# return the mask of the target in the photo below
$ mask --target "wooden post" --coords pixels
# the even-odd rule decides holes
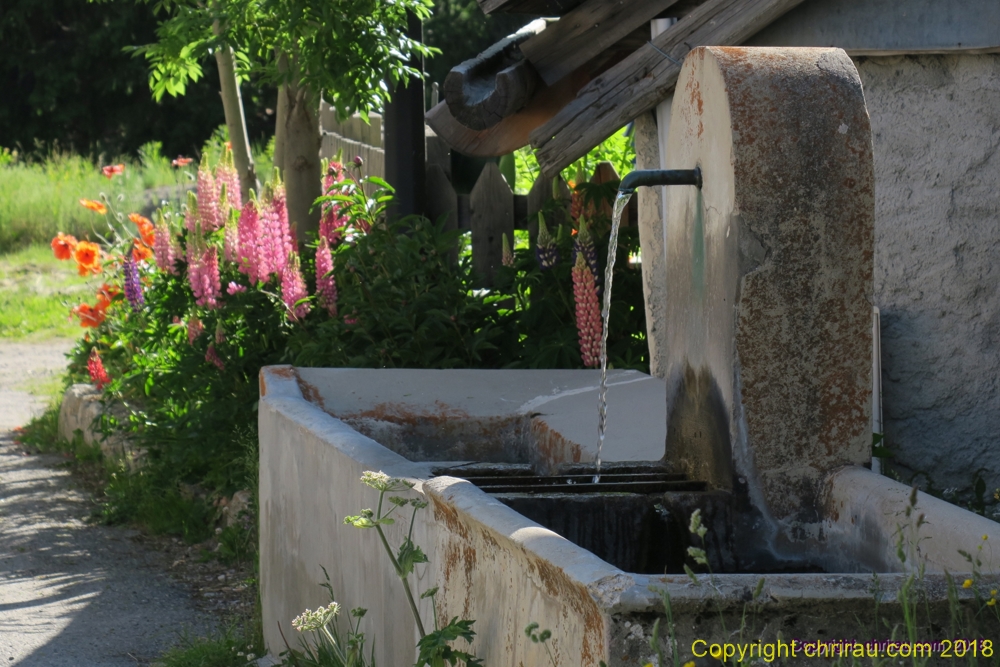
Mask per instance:
[[[502,235],[507,233],[509,242],[513,240],[513,194],[495,163],[488,163],[470,194],[471,209],[472,253],[473,268],[481,287],[492,287],[496,270],[502,263]]]
[[[385,178],[395,189],[395,199],[389,212],[390,216],[422,215],[425,211],[425,187],[426,181],[424,111],[424,92],[421,79],[411,79],[405,88],[401,82],[392,95],[392,99],[386,106],[383,120],[385,125]],[[422,24],[415,14],[409,11],[407,36],[422,41]],[[408,64],[423,72],[422,57],[416,57]]]
[[[436,224],[441,217],[446,217],[444,229],[449,231],[458,229],[458,200],[453,187],[441,166],[437,164],[429,164],[427,171],[427,186],[426,203],[427,217]],[[452,264],[457,264],[458,254],[458,246],[449,255]]]

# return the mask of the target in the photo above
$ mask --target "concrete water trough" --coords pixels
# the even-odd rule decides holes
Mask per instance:
[[[260,555],[264,632],[271,653],[283,650],[292,617],[325,602],[323,567],[342,605],[369,608],[363,624],[376,639],[380,664],[412,665],[417,632],[395,574],[374,533],[343,525],[343,517],[373,506],[378,494],[358,481],[367,469],[408,480],[429,506],[416,514],[412,534],[431,562],[417,567],[418,590],[440,586],[435,602],[419,600],[421,619],[475,618],[473,651],[489,665],[548,665],[547,653],[522,632],[533,621],[552,631],[549,647],[557,665],[645,665],[654,657],[648,640],[656,622],[665,655],[709,665],[713,643],[780,651],[782,664],[813,664],[816,651],[856,640],[912,638],[932,642],[994,635],[1000,625],[986,604],[996,584],[992,547],[1000,538],[998,524],[871,472],[873,172],[871,138],[860,82],[851,60],[840,50],[712,48],[691,51],[678,79],[663,168],[701,169],[703,187],[673,188],[664,195],[663,258],[643,257],[644,278],[667,325],[648,332],[664,378],[628,371],[609,372],[609,422],[600,483],[594,485],[599,372],[265,368],[260,375]],[[390,541],[401,542],[409,526],[387,526]],[[690,529],[695,512],[706,530],[702,537]]]

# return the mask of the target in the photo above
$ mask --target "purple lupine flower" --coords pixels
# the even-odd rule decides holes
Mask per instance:
[[[546,270],[552,267],[558,262],[559,256],[556,242],[546,227],[543,215],[539,212],[539,229],[536,244],[536,256],[540,269]]]
[[[124,290],[126,298],[130,304],[134,312],[138,313],[144,304],[144,298],[140,281],[137,263],[133,257],[131,252],[126,253],[123,265],[124,279]]]
[[[574,241],[572,261],[575,266],[578,254],[582,254],[587,264],[594,276],[595,283],[600,291],[601,277],[598,261],[598,257],[592,234],[590,232],[588,223],[585,217],[579,218],[579,230]]]

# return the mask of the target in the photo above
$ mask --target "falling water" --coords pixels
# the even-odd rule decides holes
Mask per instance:
[[[601,454],[605,438],[607,418],[607,340],[614,265],[616,257],[621,216],[631,197],[631,193],[619,192],[614,204],[608,250],[608,256],[605,274],[602,314],[602,327],[600,353],[601,375],[599,398],[598,444],[596,463],[596,473],[593,479],[593,483],[600,483]]]

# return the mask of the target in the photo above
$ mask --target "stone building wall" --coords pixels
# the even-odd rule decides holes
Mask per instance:
[[[881,310],[884,428],[889,446],[898,451],[893,467],[906,482],[914,475],[940,492],[954,487],[967,495],[979,470],[985,480],[988,500],[1000,482],[1000,54],[861,57],[855,59],[864,87],[873,132],[876,192],[874,302]]]
[[[904,483],[915,479],[939,494],[954,489],[960,498],[970,499],[977,471],[985,481],[987,502],[1000,484],[1000,54],[854,57],[862,80],[873,131],[876,193],[874,304],[881,310],[884,428],[889,446],[897,452],[891,467]],[[664,270],[661,191],[639,189],[640,228],[647,307],[647,325],[651,346],[652,374],[662,376],[663,349],[655,344],[668,324],[656,302],[664,300],[669,289],[659,277]],[[637,168],[675,167],[662,153],[671,100],[667,99],[653,112],[636,119]]]

